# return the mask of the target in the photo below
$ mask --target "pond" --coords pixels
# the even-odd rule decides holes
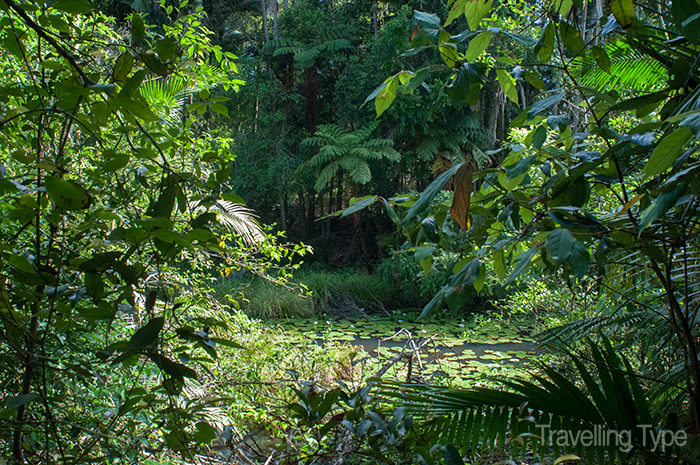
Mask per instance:
[[[325,315],[308,319],[294,318],[282,319],[268,322],[281,326],[292,341],[312,340],[320,345],[347,343],[361,348],[370,372],[375,372],[399,354],[409,351],[420,356],[412,358],[412,376],[427,380],[438,378],[442,381],[460,384],[469,384],[515,371],[525,371],[528,363],[539,351],[539,346],[534,343],[530,335],[534,332],[534,321],[526,319],[516,321],[469,315],[463,318],[444,315],[419,319],[420,310],[395,310],[379,315],[338,319]],[[406,374],[406,363],[402,361],[388,373],[400,378]]]

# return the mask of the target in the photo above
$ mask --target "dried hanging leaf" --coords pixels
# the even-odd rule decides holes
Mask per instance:
[[[462,230],[466,230],[468,226],[468,214],[470,203],[470,199],[473,187],[472,182],[472,167],[470,163],[464,163],[455,174],[454,180],[455,190],[452,204],[450,208],[450,213],[453,219],[455,220]]]

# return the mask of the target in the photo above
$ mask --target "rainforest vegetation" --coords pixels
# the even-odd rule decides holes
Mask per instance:
[[[419,464],[700,463],[700,183],[700,1],[694,0],[53,0],[0,0],[0,464]]]

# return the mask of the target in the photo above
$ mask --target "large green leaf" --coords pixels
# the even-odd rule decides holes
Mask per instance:
[[[516,258],[517,262],[510,274],[505,281],[504,284],[507,285],[513,282],[530,264],[532,259],[539,251],[543,247],[542,245],[538,245],[522,253]]]
[[[468,25],[471,30],[476,30],[484,16],[489,12],[492,4],[492,0],[471,0],[465,2],[465,15]]]
[[[578,278],[583,278],[586,274],[590,266],[590,257],[587,249],[579,241],[575,241],[572,248],[571,254],[567,259],[573,275]]]
[[[563,21],[559,24],[559,29],[564,46],[575,55],[578,55],[582,53],[585,47],[580,34],[577,28],[567,22]]]
[[[485,52],[489,45],[493,34],[489,31],[484,31],[479,34],[470,41],[468,48],[464,55],[467,61],[473,61],[477,59],[481,54]]]
[[[693,135],[689,127],[680,127],[662,139],[653,151],[643,170],[644,174],[651,176],[659,174],[671,167],[676,160],[683,152],[687,143],[689,142]]]
[[[91,203],[91,198],[87,191],[75,181],[65,179],[55,176],[49,176],[44,181],[46,190],[50,198],[59,209],[67,211],[78,211],[88,209]]]
[[[518,104],[519,100],[514,78],[505,70],[501,69],[497,69],[497,76],[499,84],[507,98],[513,102],[513,103]]]
[[[347,216],[357,212],[371,205],[378,200],[378,196],[368,196],[363,198],[355,199],[350,200],[351,204],[347,209],[345,209],[342,214],[341,217]]]
[[[128,342],[126,346],[129,350],[137,351],[141,351],[154,346],[157,344],[159,335],[163,328],[164,324],[164,317],[154,317],[147,324],[137,330]]]
[[[555,40],[555,32],[553,22],[548,22],[542,31],[539,40],[535,46],[534,51],[542,64],[546,64],[549,60],[554,50]]]
[[[405,227],[430,205],[430,203],[441,190],[448,181],[457,171],[462,165],[460,164],[456,164],[436,178],[423,192],[417,201],[410,207],[401,223],[401,226]]]
[[[678,199],[682,196],[685,191],[685,183],[679,183],[674,190],[665,194],[661,195],[655,199],[649,207],[645,209],[641,216],[639,226],[639,235],[645,229],[671,209],[677,203]]]
[[[610,0],[609,5],[610,10],[619,24],[625,28],[631,27],[634,19],[634,0]]]
[[[72,14],[83,14],[93,10],[96,6],[87,0],[57,0],[53,3],[53,7],[64,12]]]
[[[547,251],[549,255],[557,265],[561,264],[571,256],[575,242],[575,240],[571,232],[566,229],[557,229],[550,232],[547,236],[546,242],[545,242]]]

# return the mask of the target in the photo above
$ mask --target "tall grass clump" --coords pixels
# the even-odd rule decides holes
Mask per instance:
[[[214,285],[214,291],[220,301],[233,304],[251,316],[259,318],[305,317],[323,313],[339,316],[343,316],[373,312],[395,305],[398,291],[391,283],[381,277],[357,270],[325,271],[297,270],[288,286],[283,286],[258,278],[223,278]]]

